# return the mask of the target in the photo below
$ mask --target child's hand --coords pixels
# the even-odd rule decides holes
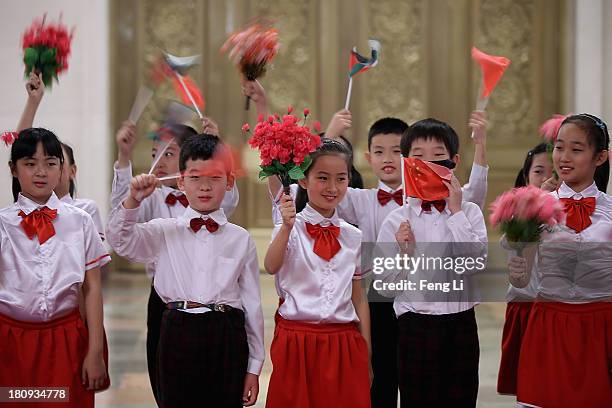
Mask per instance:
[[[128,163],[131,158],[133,149],[136,141],[136,126],[133,122],[129,121],[124,121],[121,127],[118,131],[116,135],[116,140],[118,148],[119,167],[126,167]]]
[[[89,390],[96,390],[101,388],[107,378],[106,369],[103,357],[101,353],[90,353],[88,352],[83,362],[82,375],[82,384]]]
[[[415,247],[415,238],[409,222],[406,220],[401,223],[395,235],[397,243],[399,244],[402,253],[409,254],[413,254]]]
[[[325,132],[325,137],[332,139],[338,138],[340,136],[345,134],[347,130],[351,128],[352,124],[352,116],[349,110],[343,109],[334,114]]]
[[[29,100],[38,104],[40,103],[44,94],[44,85],[41,78],[40,74],[36,74],[33,72],[31,72],[27,83],[26,84],[26,88],[28,95]]]
[[[283,225],[292,230],[295,220],[296,214],[296,209],[295,204],[293,200],[290,195],[284,194],[283,195],[280,200],[279,207],[283,222]]]
[[[245,377],[244,385],[243,398],[243,406],[251,406],[256,403],[259,391],[258,376],[251,373],[247,373]]]
[[[454,214],[461,211],[462,197],[462,191],[461,186],[458,180],[455,175],[452,175],[451,184],[443,180],[443,182],[447,187],[449,191],[449,197],[447,203],[448,207],[452,214]]]
[[[553,176],[545,181],[541,186],[542,190],[550,192],[555,191],[560,187],[561,181]]]
[[[241,81],[243,94],[246,96],[250,97],[253,102],[257,105],[257,109],[259,113],[265,114],[267,111],[267,99],[265,91],[261,84],[257,80],[253,81],[249,81],[242,77]]]
[[[131,184],[130,195],[128,199],[124,205],[127,208],[133,208],[138,207],[141,201],[153,193],[159,181],[155,175],[151,174],[142,174],[131,179]]]
[[[527,260],[523,257],[514,256],[509,259],[508,264],[509,276],[509,280],[513,286],[521,288],[527,286],[529,277],[527,271]]]
[[[217,124],[215,121],[208,117],[204,117],[202,120],[202,133],[217,136],[219,136],[219,129]]]
[[[468,125],[472,129],[474,137],[473,138],[475,144],[480,144],[484,145],[486,142],[486,130],[488,123],[485,111],[472,111]]]

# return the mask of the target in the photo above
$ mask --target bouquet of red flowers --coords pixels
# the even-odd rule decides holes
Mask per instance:
[[[276,55],[279,49],[278,34],[276,29],[260,24],[254,24],[241,31],[232,34],[224,44],[221,49],[222,52],[226,52],[231,48],[229,52],[229,58],[233,61],[245,78],[249,81],[254,81],[265,74],[267,63],[271,61]],[[249,99],[247,96],[247,101],[246,110],[249,106]]]
[[[312,132],[305,122],[310,110],[304,109],[304,123],[298,124],[299,119],[290,113],[294,110],[289,106],[288,113],[281,118],[277,115],[271,116],[265,121],[261,114],[251,137],[248,142],[251,147],[259,149],[261,162],[259,175],[260,179],[276,175],[287,190],[292,180],[299,180],[305,177],[304,173],[310,165],[312,160],[309,154],[317,149],[321,143],[320,137]],[[246,124],[241,129],[245,132],[250,132],[250,125]],[[312,129],[316,130],[317,126],[315,122]]]
[[[69,32],[66,26],[60,22],[56,23],[46,23],[46,15],[42,18],[36,19],[28,29],[24,32],[22,40],[22,46],[24,54],[25,72],[26,78],[32,71],[42,74],[42,80],[46,87],[51,87],[53,79],[57,80],[59,74],[68,69],[68,59],[71,49],[71,43],[73,36],[73,29]]]
[[[563,208],[559,201],[548,193],[534,186],[528,186],[511,190],[500,195],[490,206],[491,213],[490,220],[493,227],[500,227],[501,232],[505,233],[509,245],[516,249],[520,255],[527,244],[540,241],[541,235],[545,228],[553,226],[562,221],[564,217]]]

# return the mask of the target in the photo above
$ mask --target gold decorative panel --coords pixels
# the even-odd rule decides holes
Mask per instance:
[[[512,63],[492,96],[487,112],[491,123],[487,151],[491,167],[489,175],[489,200],[511,185],[527,150],[539,142],[537,135],[538,124],[565,105],[561,88],[564,83],[563,26],[565,1],[549,0],[307,0],[292,2],[284,0],[111,0],[112,98],[113,128],[126,118],[139,86],[145,81],[149,65],[158,55],[160,47],[178,55],[202,54],[203,63],[190,73],[203,90],[207,103],[206,113],[219,123],[223,138],[243,150],[243,159],[250,174],[238,181],[242,200],[233,221],[251,228],[270,228],[270,204],[265,184],[256,180],[257,155],[244,147],[245,139],[239,130],[243,122],[256,120],[255,109],[245,112],[238,74],[226,56],[218,51],[230,33],[259,16],[273,21],[280,33],[281,51],[261,82],[266,89],[272,110],[282,112],[291,104],[298,110],[309,106],[313,117],[326,124],[334,112],[343,107],[347,89],[349,51],[355,45],[362,54],[368,54],[367,37],[380,39],[382,46],[379,66],[355,78],[351,106],[353,125],[350,136],[357,149],[357,163],[369,182],[374,179],[362,159],[368,127],[380,117],[395,116],[411,122],[431,116],[448,122],[460,133],[462,162],[458,172],[461,181],[466,181],[474,152],[466,121],[475,104],[481,74],[470,58],[471,45],[476,45],[485,52],[510,57]],[[139,123],[140,134],[148,130],[163,104],[163,99],[173,97],[172,86],[164,85],[157,90],[154,100]],[[137,171],[147,170],[150,162],[150,143],[141,136],[134,160]]]

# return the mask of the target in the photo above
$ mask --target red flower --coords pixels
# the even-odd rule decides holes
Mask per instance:
[[[290,114],[293,112],[294,109],[290,104],[287,109],[287,113]]]
[[[321,123],[318,121],[316,121],[313,123],[313,127],[316,132],[321,132]]]
[[[248,133],[250,131],[250,127],[248,123],[246,123],[242,126],[242,130],[244,133]]]
[[[304,116],[306,117],[310,114],[310,110],[307,108],[305,108],[303,112]]]

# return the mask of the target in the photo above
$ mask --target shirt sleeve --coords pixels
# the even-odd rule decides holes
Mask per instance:
[[[99,209],[95,202],[91,201],[90,206],[90,211],[89,213],[91,216],[96,229],[97,230],[99,235],[103,242],[105,239],[105,235],[104,228]]]
[[[395,262],[391,262],[402,252],[396,240],[395,235],[402,221],[407,219],[404,212],[407,208],[402,206],[387,216],[381,227],[378,235],[376,247],[374,249],[372,257],[372,279],[380,281],[387,285],[382,285],[383,289],[377,290],[380,295],[391,298],[396,296],[398,292],[394,290],[387,290],[388,284],[392,284],[408,278],[408,270],[397,268]]]
[[[462,211],[457,212],[448,218],[446,223],[453,237],[453,241],[451,245],[452,255],[455,257],[463,257],[482,258],[486,261],[488,250],[488,240],[486,227],[484,217],[479,207],[472,203],[467,203],[463,202]],[[466,275],[482,271],[476,268],[465,271]]]
[[[233,214],[238,205],[239,201],[239,191],[235,182],[231,191],[226,191],[223,199],[221,204],[221,208],[223,209],[226,216],[228,218]]]
[[[269,191],[270,198],[272,202],[272,220],[274,226],[282,224],[282,217],[280,213],[279,204],[280,199],[282,192],[282,187],[274,194]],[[295,202],[297,196],[298,186],[297,184],[290,184],[290,195]]]
[[[366,191],[368,190],[357,189],[349,187],[343,199],[337,206],[338,216],[342,219],[351,224],[359,225],[359,222],[356,208],[355,207],[355,196],[361,191]]]
[[[102,241],[93,220],[88,213],[84,218],[84,236],[85,240],[84,244],[85,248],[85,270],[88,270],[101,267],[110,262],[111,258]]]
[[[486,167],[473,163],[468,182],[462,187],[463,201],[472,202],[479,206],[482,211],[486,200],[487,190],[488,166]]]
[[[256,249],[254,242],[249,238],[247,253],[244,258],[243,271],[238,282],[240,289],[241,297],[241,301],[245,315],[245,326],[249,351],[249,356],[247,368],[247,372],[257,375],[261,372],[265,358],[264,337],[264,321],[261,303],[261,297],[259,275],[259,267]]]
[[[139,208],[131,209],[126,209],[122,204],[112,210],[109,218],[107,234],[107,239],[109,244],[115,251],[119,255],[133,262],[146,263],[155,261],[158,257],[163,239],[163,232],[161,223],[165,220],[159,219],[153,220],[146,223],[138,223],[139,212]]]
[[[114,175],[112,184],[111,195],[111,209],[118,207],[129,195],[130,184],[132,176],[132,169],[131,162],[126,168],[118,168],[118,162],[115,162],[113,167],[114,171]]]
[[[363,269],[361,264],[362,260],[361,257],[362,247],[363,246],[359,245],[356,256],[355,263],[355,271],[353,275],[353,280],[361,280],[363,279],[367,276],[369,269]]]

